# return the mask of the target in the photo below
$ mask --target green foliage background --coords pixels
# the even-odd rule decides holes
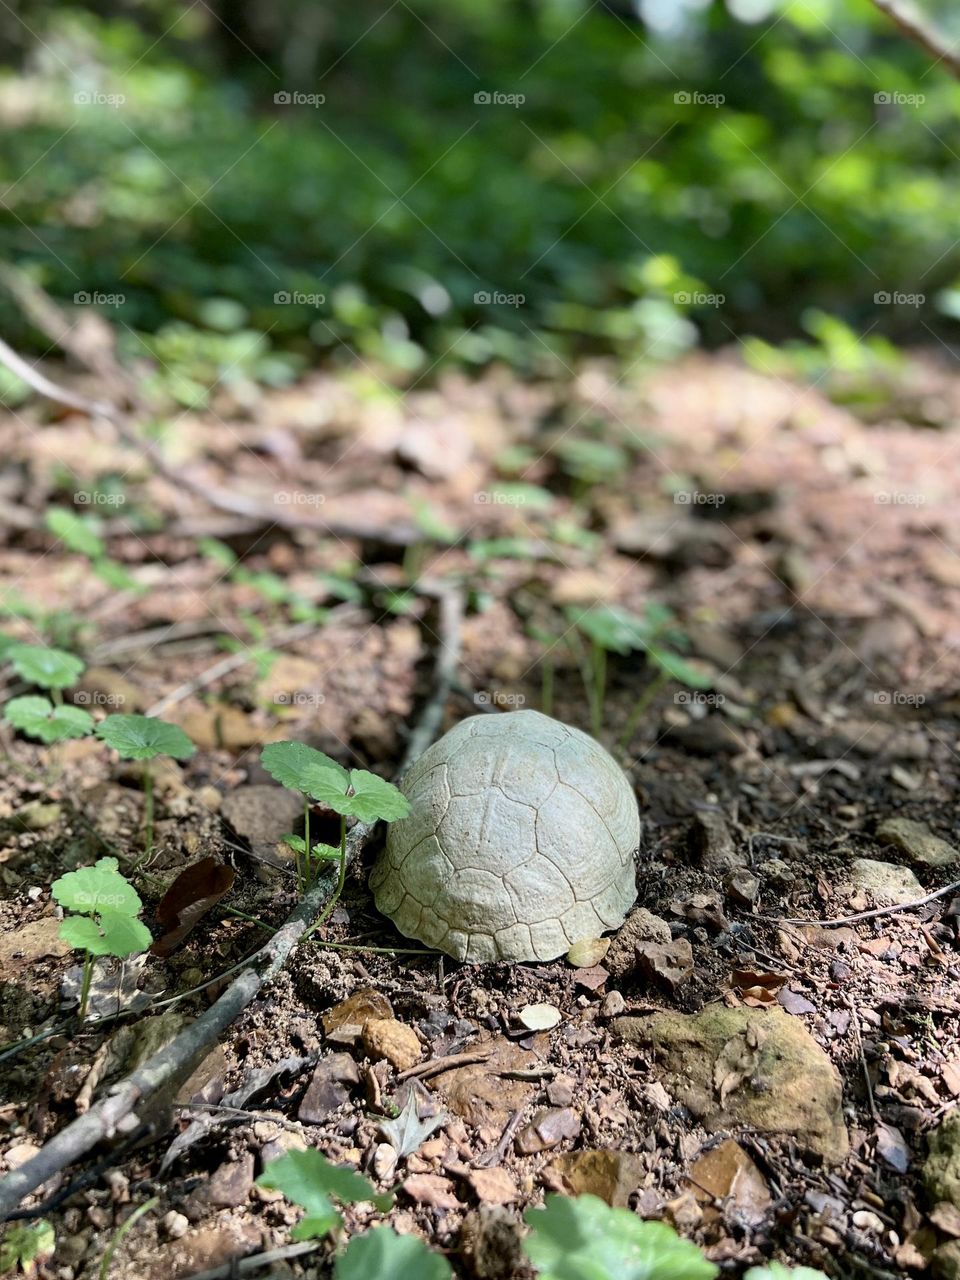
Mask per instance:
[[[0,253],[30,267],[54,296],[123,295],[122,305],[101,304],[133,353],[148,351],[182,378],[181,397],[234,369],[268,383],[285,381],[304,363],[351,354],[417,376],[450,361],[478,364],[498,357],[529,368],[585,350],[613,350],[631,360],[669,356],[698,339],[717,344],[745,334],[776,341],[798,333],[811,309],[837,316],[857,330],[907,339],[955,338],[960,87],[864,0],[754,0],[660,5],[676,25],[659,32],[629,7],[575,0],[258,0],[243,6],[126,0],[107,5],[34,4],[7,18],[0,100],[2,122]],[[39,349],[41,340],[3,299],[5,331]],[[923,294],[921,305],[876,305],[876,293]],[[522,104],[475,102],[478,93],[524,96]],[[277,294],[324,295],[323,303],[277,303]],[[523,295],[523,304],[477,301],[484,294]],[[325,96],[321,105],[274,100],[297,94]],[[922,95],[924,102],[876,101],[876,95]],[[722,294],[722,305],[683,300]]]

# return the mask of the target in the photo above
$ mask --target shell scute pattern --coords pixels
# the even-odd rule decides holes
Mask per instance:
[[[619,926],[636,897],[635,860],[641,828],[633,789],[617,763],[597,742],[581,731],[531,710],[500,715],[482,715],[465,719],[430,748],[410,770],[400,785],[411,803],[411,814],[390,826],[385,847],[369,880],[377,906],[404,933],[468,962],[554,959],[577,941]]]

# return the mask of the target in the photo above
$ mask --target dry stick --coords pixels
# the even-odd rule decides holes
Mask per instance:
[[[99,1141],[130,1130],[141,1121],[135,1112],[161,1090],[171,1091],[198,1066],[219,1037],[281,969],[303,934],[308,930],[335,888],[326,880],[313,886],[270,940],[250,958],[247,966],[210,1008],[166,1046],[118,1084],[104,1098],[47,1142],[37,1155],[0,1180],[0,1222],[15,1209],[22,1199],[90,1151]],[[452,587],[438,592],[441,610],[440,640],[435,663],[435,687],[411,734],[398,776],[403,774],[434,738],[458,663],[462,596]],[[348,861],[354,860],[372,828],[359,822],[348,835]]]
[[[230,1280],[234,1277],[250,1274],[272,1263],[299,1256],[317,1250],[324,1242],[320,1240],[310,1240],[295,1243],[279,1248],[243,1258],[236,1258],[218,1267],[189,1275],[188,1280]]]
[[[906,37],[912,40],[923,48],[939,62],[943,62],[952,74],[960,79],[960,53],[946,42],[946,38],[924,22],[919,13],[913,8],[909,9],[898,0],[873,0],[874,7],[890,19]]]
[[[776,924],[809,925],[817,927],[839,926],[919,908],[960,888],[960,881],[956,881],[919,899],[909,902],[852,914],[844,917],[830,919],[782,918],[763,915],[755,915],[750,918]]]
[[[206,484],[168,463],[159,447],[135,430],[128,415],[109,403],[93,400],[60,387],[27,362],[0,338],[0,361],[37,392],[54,401],[90,415],[105,418],[113,424],[122,442],[145,458],[157,472],[176,488],[185,489],[219,510],[263,524],[298,530],[312,530],[335,537],[377,541],[404,547],[422,540],[424,536],[413,526],[386,526],[355,519],[308,520],[298,504],[293,511],[286,505],[277,504],[271,508],[233,491]]]

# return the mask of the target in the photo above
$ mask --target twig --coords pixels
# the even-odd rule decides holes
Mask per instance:
[[[218,1267],[190,1275],[186,1280],[232,1280],[232,1277],[245,1275],[256,1271],[272,1263],[299,1256],[317,1250],[324,1242],[320,1240],[310,1240],[291,1244],[283,1247],[238,1259],[236,1258]]]
[[[469,1065],[473,1065],[485,1062],[490,1058],[492,1049],[477,1051],[467,1051],[428,1061],[405,1070],[398,1075],[398,1080],[403,1081],[414,1078],[421,1079],[427,1078]]]
[[[0,1222],[15,1209],[22,1199],[89,1152],[100,1141],[140,1125],[139,1113],[158,1093],[175,1090],[209,1052],[216,1040],[280,971],[303,934],[309,930],[334,890],[329,878],[311,888],[272,938],[257,952],[217,1001],[171,1042],[110,1090],[105,1097],[47,1142],[37,1155],[0,1180]],[[442,717],[443,705],[459,660],[459,643],[462,597],[453,587],[441,593],[441,631],[435,665],[435,690],[424,707],[409,740],[399,776],[429,744]],[[359,822],[348,835],[348,859],[353,862],[372,828]]]
[[[919,45],[935,58],[937,62],[942,62],[953,75],[960,78],[960,54],[946,43],[946,38],[924,22],[920,14],[913,7],[909,9],[898,0],[873,0],[874,7],[890,19],[905,36]]]
[[[853,1030],[864,1078],[869,1110],[872,1118],[875,1122],[879,1120],[879,1115],[877,1110],[864,1047],[858,1014],[851,998],[847,996],[845,1003],[851,1015],[851,1023]]]
[[[852,914],[844,917],[829,919],[783,918],[755,914],[752,919],[777,924],[802,925],[811,925],[817,927],[839,926],[919,908],[960,888],[960,881],[956,881],[919,899],[909,902]]]

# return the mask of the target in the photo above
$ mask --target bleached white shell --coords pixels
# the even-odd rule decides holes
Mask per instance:
[[[640,835],[640,820],[632,785],[610,754],[587,734],[535,711],[477,715],[464,720],[420,756],[400,784],[413,809],[408,817],[390,824],[385,847],[369,880],[377,907],[404,933],[465,962],[551,960],[566,952],[572,944],[619,926],[636,898],[635,861]]]

